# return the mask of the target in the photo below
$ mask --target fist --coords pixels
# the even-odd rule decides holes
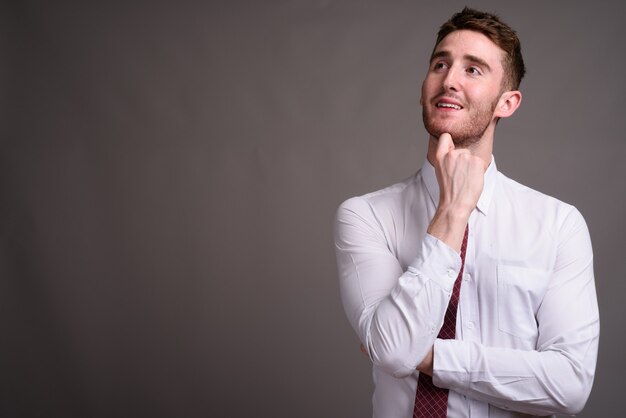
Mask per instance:
[[[473,155],[469,149],[456,149],[450,133],[443,133],[438,140],[435,156],[435,168],[440,190],[439,208],[451,211],[456,215],[468,218],[477,203],[483,188],[485,167],[483,161],[480,157]]]

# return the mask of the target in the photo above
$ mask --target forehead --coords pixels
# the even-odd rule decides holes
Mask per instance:
[[[487,62],[494,68],[502,68],[502,62],[505,52],[485,35],[479,32],[470,30],[458,30],[446,35],[435,48],[433,54],[443,51],[447,52],[453,58],[461,58],[467,56],[475,56]]]

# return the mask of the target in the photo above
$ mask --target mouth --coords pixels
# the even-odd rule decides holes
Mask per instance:
[[[462,107],[458,102],[448,99],[441,99],[435,103],[435,106],[440,109],[461,110],[463,109],[463,105]]]

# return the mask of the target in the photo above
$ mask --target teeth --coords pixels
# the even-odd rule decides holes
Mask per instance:
[[[455,105],[456,104],[446,103],[437,103],[437,107],[443,107],[450,108],[458,110],[462,109],[461,108],[461,106]]]

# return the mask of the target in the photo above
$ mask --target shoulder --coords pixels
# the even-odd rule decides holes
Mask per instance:
[[[363,217],[370,217],[381,211],[390,211],[401,208],[414,190],[416,184],[419,180],[420,171],[405,180],[394,184],[379,190],[362,195],[349,198],[341,203],[337,211],[337,217],[344,215],[357,215]]]
[[[522,184],[508,177],[502,173],[498,171],[498,181],[499,195],[505,199],[507,205],[511,205],[515,211],[524,212],[524,218],[534,218],[544,226],[550,225],[559,230],[566,228],[575,228],[586,227],[584,219],[582,215],[577,208],[570,204],[544,193]]]
[[[513,180],[498,170],[498,180],[497,185],[500,191],[504,196],[524,202],[527,204],[538,204],[548,206],[552,206],[561,208],[572,207],[572,206],[556,198]]]
[[[378,242],[387,242],[398,227],[402,228],[407,219],[406,213],[411,207],[416,195],[419,191],[421,182],[420,172],[403,181],[373,192],[350,198],[341,203],[337,209],[334,226],[335,240],[349,242],[355,241],[364,242],[368,240],[374,240]]]

